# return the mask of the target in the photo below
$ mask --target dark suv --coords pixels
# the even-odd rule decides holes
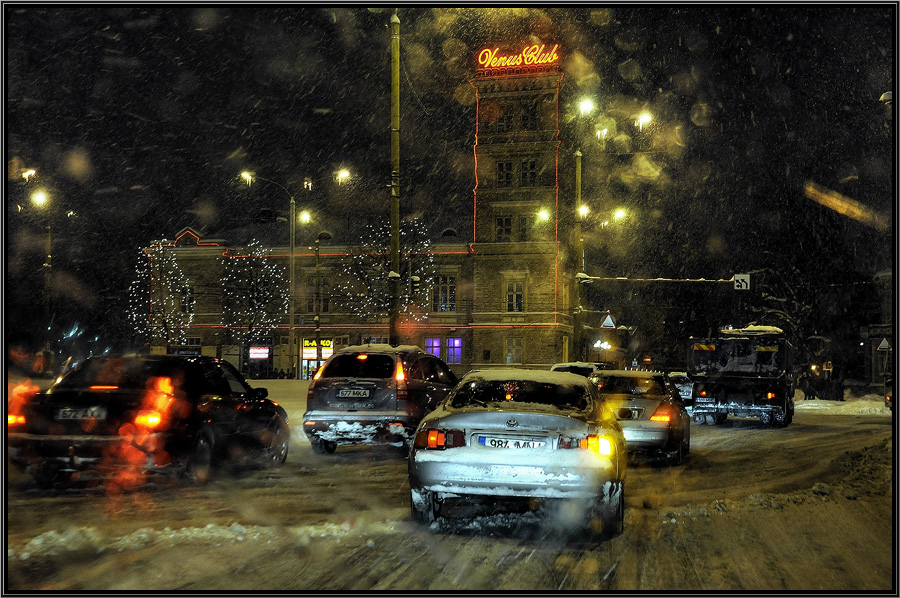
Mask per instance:
[[[347,347],[330,357],[310,382],[307,398],[307,408],[303,418],[303,427],[316,453],[333,453],[339,444],[390,444],[408,446],[419,421],[441,401],[456,385],[457,378],[442,360],[413,345],[368,344]]]

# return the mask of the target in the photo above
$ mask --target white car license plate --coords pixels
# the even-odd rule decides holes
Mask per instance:
[[[102,420],[107,418],[107,410],[101,406],[95,406],[83,408],[62,408],[56,411],[56,420],[72,420],[95,419]]]
[[[370,395],[370,389],[339,389],[337,395],[340,398],[368,398]]]
[[[479,436],[479,443],[484,446],[492,448],[527,449],[544,447],[546,443],[542,441],[504,438],[488,436]]]
[[[346,408],[349,410],[372,409],[374,409],[374,403],[366,403],[354,402],[346,404]]]

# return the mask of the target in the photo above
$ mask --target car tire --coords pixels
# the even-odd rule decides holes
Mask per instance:
[[[681,466],[684,462],[684,441],[682,437],[678,442],[675,448],[671,451],[667,453],[667,461],[669,465],[674,466]]]
[[[207,431],[203,431],[197,435],[188,460],[188,472],[189,476],[194,483],[198,485],[203,485],[209,482],[212,476],[213,452],[213,440],[211,434]]]
[[[267,461],[274,465],[283,465],[286,461],[288,455],[290,442],[290,432],[288,427],[282,419],[278,418],[269,431],[270,438],[270,442],[265,449],[265,456]]]
[[[424,525],[429,525],[435,522],[440,514],[440,504],[435,498],[433,492],[427,491],[419,491],[412,489],[410,491],[410,509],[411,517],[416,523]]]
[[[704,414],[697,414],[693,415],[693,421],[699,425],[702,425],[706,423],[706,419]]]
[[[792,418],[793,414],[788,412],[782,412],[775,415],[774,420],[776,425],[783,428],[789,426],[792,422]]]
[[[596,514],[601,523],[602,528],[602,533],[609,537],[614,537],[620,535],[624,529],[624,514],[625,506],[624,481],[619,481],[615,482],[607,482],[604,486],[603,492],[597,503]]]
[[[708,425],[715,425],[720,422],[718,422],[718,418],[717,414],[706,414],[705,417],[705,423]]]
[[[760,413],[760,422],[765,426],[769,426],[774,425],[774,418],[772,413],[768,411],[764,411]]]
[[[333,454],[337,447],[336,442],[330,441],[326,441],[316,437],[311,437],[310,441],[313,451],[317,454]]]

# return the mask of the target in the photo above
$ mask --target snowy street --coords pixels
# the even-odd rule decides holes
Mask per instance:
[[[281,380],[254,381],[288,408],[295,439],[285,468],[218,477],[206,487],[152,485],[129,494],[110,496],[98,489],[53,495],[35,490],[28,477],[11,470],[7,493],[8,590],[228,590],[676,590],[843,591],[890,590],[894,576],[892,550],[893,461],[892,418],[876,394],[840,403],[798,400],[794,423],[785,429],[762,427],[757,420],[731,418],[722,426],[693,426],[692,453],[683,468],[631,464],[626,477],[625,533],[610,540],[568,536],[543,511],[490,513],[482,509],[459,509],[429,529],[411,522],[405,458],[391,449],[341,448],[333,455],[314,455],[300,428],[307,383]]]

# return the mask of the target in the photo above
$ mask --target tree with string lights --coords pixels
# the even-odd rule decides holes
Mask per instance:
[[[334,300],[347,311],[365,319],[387,316],[390,304],[390,287],[388,283],[391,263],[390,249],[391,245],[389,224],[375,221],[369,224],[364,230],[358,242],[342,260],[337,269],[334,288]],[[429,288],[436,272],[430,241],[427,236],[424,222],[420,219],[401,222],[399,243],[400,249],[400,307],[401,319],[421,321],[428,317],[429,307]]]
[[[267,249],[254,239],[242,250],[229,251],[220,257],[222,269],[223,311],[223,323],[239,341],[241,355],[243,356],[246,344],[261,338],[285,319],[289,305],[289,295],[283,266],[276,264]]]
[[[129,303],[128,318],[133,327],[137,339],[146,342],[152,340],[161,340],[168,346],[172,344],[183,344],[186,340],[185,332],[192,324],[194,315],[192,287],[191,282],[179,264],[177,257],[165,240],[164,240],[141,251],[135,271],[135,278],[129,288]]]

